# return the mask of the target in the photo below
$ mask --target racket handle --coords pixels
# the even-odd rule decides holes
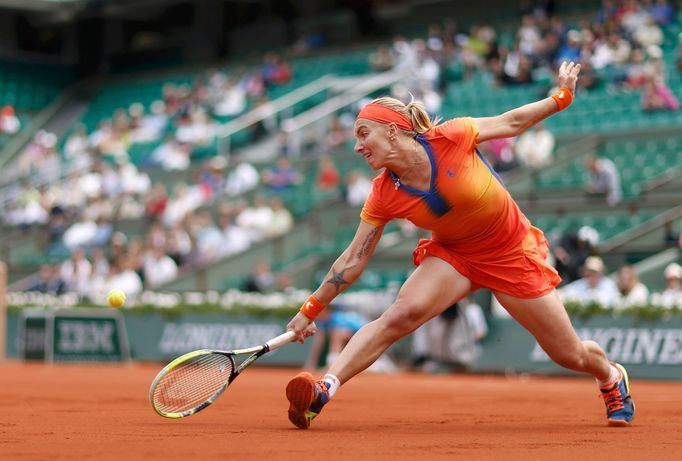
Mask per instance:
[[[276,337],[266,342],[266,344],[270,351],[274,350],[289,343],[294,339],[296,335],[293,331],[288,331],[283,334]]]

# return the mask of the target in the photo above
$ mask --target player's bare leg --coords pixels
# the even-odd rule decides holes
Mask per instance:
[[[472,283],[447,263],[435,257],[427,257],[403,285],[396,300],[381,317],[363,326],[351,339],[330,368],[324,380],[316,381],[308,372],[300,373],[289,382],[286,391],[287,397],[290,403],[289,420],[299,428],[307,428],[340,385],[367,368],[394,342],[410,333],[426,322],[469,293]]]
[[[569,317],[555,289],[550,294],[534,299],[522,299],[500,293],[495,293],[496,297],[513,318],[523,326],[535,337],[539,344],[552,360],[563,367],[577,371],[589,373],[599,380],[608,378],[610,371],[609,363],[604,352],[595,341],[581,341],[574,330]]]
[[[354,335],[339,356],[337,360],[329,369],[329,373],[336,375],[342,384],[371,365],[394,342],[410,333],[469,293],[472,283],[447,263],[435,257],[427,257],[419,266],[402,287],[395,302],[377,319],[367,324]]]
[[[556,291],[555,289],[550,294],[534,299],[521,299],[501,293],[494,294],[509,313],[516,320],[529,331],[552,360],[561,366],[576,371],[588,373],[595,377],[599,383],[607,408],[607,415],[610,426],[628,426],[634,416],[634,405],[629,394],[629,385],[627,373],[621,365],[609,362],[604,351],[596,342],[589,340],[581,341],[574,330],[569,317]]]

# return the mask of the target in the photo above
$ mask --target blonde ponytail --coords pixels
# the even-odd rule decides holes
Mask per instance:
[[[440,117],[431,120],[422,102],[413,100],[406,105],[398,99],[387,97],[381,97],[372,101],[372,103],[387,107],[407,117],[412,123],[413,129],[411,133],[415,134],[422,134],[434,127],[440,121]]]

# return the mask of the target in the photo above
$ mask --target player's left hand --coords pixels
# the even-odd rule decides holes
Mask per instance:
[[[581,64],[576,64],[571,61],[570,63],[563,61],[559,69],[558,76],[558,83],[559,87],[563,87],[568,88],[575,94],[576,82],[581,68]]]

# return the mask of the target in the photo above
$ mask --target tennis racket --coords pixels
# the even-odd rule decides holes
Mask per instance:
[[[259,346],[231,351],[224,351],[203,349],[190,352],[175,359],[162,369],[151,384],[150,393],[150,401],[155,411],[163,417],[176,419],[193,415],[213,403],[225,390],[230,383],[247,367],[260,357],[267,353],[291,342],[295,337],[295,333],[290,330],[283,334],[274,338]],[[252,354],[236,367],[234,356]]]

